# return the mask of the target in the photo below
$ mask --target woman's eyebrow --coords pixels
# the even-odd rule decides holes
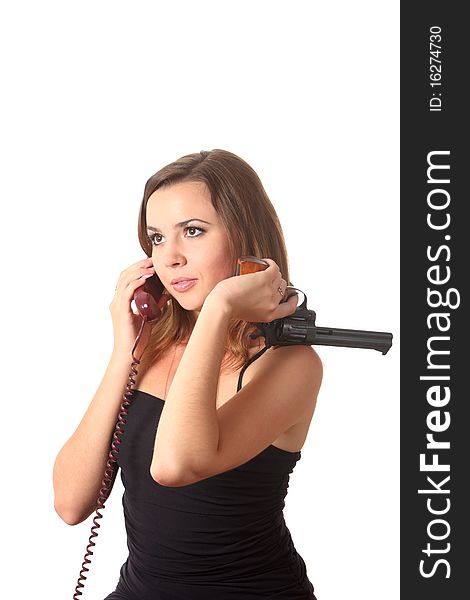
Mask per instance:
[[[177,228],[186,226],[189,222],[194,221],[199,221],[210,225],[210,223],[204,220],[196,218],[192,218],[176,224],[174,227]],[[155,231],[155,232],[159,231],[158,229],[152,226],[147,225],[147,229],[150,230]]]

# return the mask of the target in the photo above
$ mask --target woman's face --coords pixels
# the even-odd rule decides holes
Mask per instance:
[[[233,261],[230,252],[228,235],[211,202],[209,190],[203,182],[181,182],[155,191],[149,198],[146,210],[147,232],[152,244],[152,258],[156,273],[169,293],[185,309],[192,312],[196,319],[207,296],[218,282],[234,275]],[[194,279],[187,288],[172,284],[173,279],[188,278]]]

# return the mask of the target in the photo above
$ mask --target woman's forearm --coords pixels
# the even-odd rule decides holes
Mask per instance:
[[[110,444],[119,412],[128,378],[132,357],[113,352],[102,380],[78,427],[59,452],[55,460],[53,469],[54,505],[57,512],[66,523],[73,524],[80,523],[93,512],[100,490],[110,448]]]
[[[230,310],[226,304],[208,296],[199,315],[173,380],[162,411],[156,435],[151,470],[153,478],[163,484],[169,484],[186,479],[188,475],[200,473],[200,465],[208,464],[217,451],[219,436],[219,432],[216,409],[216,401],[221,363],[225,353],[225,345],[230,318]]]

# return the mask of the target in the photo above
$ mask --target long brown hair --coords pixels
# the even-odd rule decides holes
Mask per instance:
[[[150,177],[146,183],[138,220],[138,238],[143,251],[150,257],[152,253],[152,245],[147,235],[146,210],[148,199],[157,189],[181,182],[204,182],[210,192],[212,204],[219,216],[228,234],[233,264],[233,276],[235,272],[237,258],[244,255],[272,258],[280,268],[283,277],[290,286],[287,252],[282,228],[275,210],[257,174],[249,164],[233,153],[219,148],[186,155],[169,164]],[[170,297],[159,318],[152,327],[149,341],[141,361],[143,371],[161,356],[173,343],[187,341],[191,333],[192,325],[189,312],[182,308],[174,298]],[[249,334],[256,330],[256,326],[245,321],[231,320],[226,341],[226,357],[221,367],[231,366],[235,371],[248,360]]]

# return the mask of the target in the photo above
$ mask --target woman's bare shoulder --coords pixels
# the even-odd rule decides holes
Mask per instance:
[[[304,372],[306,368],[315,379],[321,378],[323,373],[323,364],[320,357],[314,348],[308,345],[296,345],[281,346],[273,347],[270,352],[266,352],[266,355],[269,355],[269,363],[266,365],[271,368],[280,367],[288,360],[289,362],[289,368],[295,372]]]

